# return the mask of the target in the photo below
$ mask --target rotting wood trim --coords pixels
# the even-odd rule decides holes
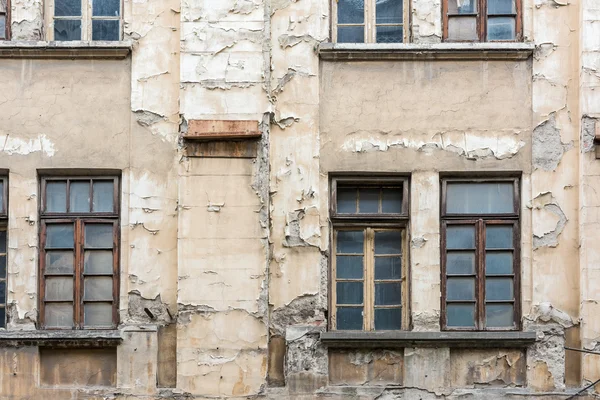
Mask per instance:
[[[55,347],[62,348],[71,347],[84,348],[111,347],[118,346],[122,341],[120,330],[35,330],[33,331],[0,331],[0,347],[11,347],[32,346]]]
[[[188,120],[188,131],[182,134],[183,138],[189,140],[216,140],[239,139],[253,139],[261,137],[258,121],[252,120]]]

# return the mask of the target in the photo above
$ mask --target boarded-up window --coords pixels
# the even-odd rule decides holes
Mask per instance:
[[[0,40],[10,40],[10,0],[0,0]]]

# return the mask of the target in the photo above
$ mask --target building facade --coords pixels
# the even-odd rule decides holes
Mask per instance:
[[[592,0],[69,0],[0,0],[0,361],[0,399],[124,399],[565,399],[599,379],[600,295],[600,159],[595,142],[600,133],[600,3]]]

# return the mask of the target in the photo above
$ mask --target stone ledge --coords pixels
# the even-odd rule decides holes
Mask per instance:
[[[122,341],[120,330],[25,330],[23,331],[0,331],[0,347],[40,346],[45,347],[84,347],[88,348],[95,347],[114,347],[119,345]]]
[[[533,53],[536,46],[532,43],[514,43],[449,43],[427,44],[386,44],[346,43],[321,43],[318,48],[320,59],[328,61],[371,61],[394,60],[453,60],[457,61],[474,60],[527,60]]]
[[[42,42],[28,41],[0,41],[0,58],[17,59],[125,59],[132,52],[132,43],[123,41],[115,42],[99,41]]]
[[[487,348],[513,348],[526,347],[536,342],[536,332],[415,332],[409,331],[387,332],[360,332],[338,331],[321,332],[320,339],[323,344],[329,347],[352,348],[378,347],[393,348],[418,347]]]

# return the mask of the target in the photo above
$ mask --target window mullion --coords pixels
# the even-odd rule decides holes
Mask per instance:
[[[487,0],[479,0],[479,30],[478,34],[481,42],[485,42],[487,39]]]
[[[373,330],[374,306],[373,296],[374,280],[373,276],[374,254],[374,232],[372,228],[366,228],[365,253],[365,272],[364,289],[365,293],[364,300],[364,318],[365,330],[369,331]]]
[[[74,272],[75,278],[75,293],[74,297],[75,309],[75,325],[76,329],[81,329],[83,326],[83,317],[82,319],[83,312],[82,308],[83,288],[83,258],[82,254],[83,238],[83,226],[81,219],[75,219],[75,268]]]
[[[484,329],[484,318],[485,284],[485,275],[484,266],[485,248],[484,223],[483,219],[479,219],[477,223],[476,235],[477,235],[476,239],[477,279],[477,283],[476,287],[477,291],[476,300],[477,304],[476,308],[477,314],[477,329]]]

